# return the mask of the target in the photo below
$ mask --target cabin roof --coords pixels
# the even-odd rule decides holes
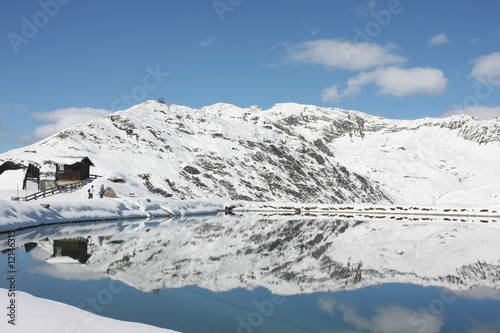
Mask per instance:
[[[90,165],[90,166],[94,166],[93,162],[87,157],[83,156],[56,156],[53,161],[57,164],[72,165],[78,163],[86,163]]]
[[[26,167],[19,163],[17,163],[10,161],[6,161],[0,165],[0,174],[7,170],[16,170],[26,168]]]

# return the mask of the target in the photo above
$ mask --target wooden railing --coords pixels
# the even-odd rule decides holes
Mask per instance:
[[[77,189],[83,187],[86,183],[86,181],[79,181],[77,182],[71,183],[57,186],[36,192],[32,194],[28,195],[24,197],[11,197],[12,200],[19,201],[28,201],[35,200],[49,196],[59,193],[66,192]]]

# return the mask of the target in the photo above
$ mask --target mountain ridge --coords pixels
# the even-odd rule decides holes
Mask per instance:
[[[446,118],[426,118],[414,120],[394,120],[370,115],[363,112],[290,103],[280,103],[267,110],[254,106],[242,108],[229,104],[219,103],[199,109],[148,101],[128,109],[72,127],[28,147],[17,149],[0,155],[0,159],[35,163],[41,166],[48,160],[61,156],[87,156],[96,164],[95,172],[109,178],[125,178],[129,185],[168,197],[182,199],[225,197],[235,200],[335,203],[468,203],[473,195],[479,202],[500,203],[500,196],[495,187],[500,185],[494,169],[500,160],[500,119],[482,121],[469,116],[457,115]],[[419,191],[427,191],[426,196]]]

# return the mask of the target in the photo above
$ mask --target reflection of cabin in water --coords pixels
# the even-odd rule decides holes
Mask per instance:
[[[53,245],[53,256],[56,257],[67,256],[77,260],[81,263],[85,263],[88,259],[91,256],[87,254],[87,239],[80,237],[79,238],[54,240]]]
[[[24,243],[24,247],[27,254],[28,253],[32,250],[38,246],[38,243],[34,242],[30,242],[25,244]]]

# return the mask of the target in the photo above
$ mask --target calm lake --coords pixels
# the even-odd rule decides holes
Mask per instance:
[[[377,220],[370,221],[344,220],[318,216],[243,215],[239,216],[216,215],[162,220],[142,220],[55,225],[16,231],[17,288],[32,295],[72,305],[103,316],[122,320],[139,322],[187,333],[212,332],[456,332],[500,332],[500,254],[498,250],[500,227],[494,223],[424,222]],[[9,288],[5,276],[6,269],[1,269],[0,287]],[[7,234],[0,234],[0,249],[7,249]],[[7,253],[0,256],[0,267],[7,268]]]

